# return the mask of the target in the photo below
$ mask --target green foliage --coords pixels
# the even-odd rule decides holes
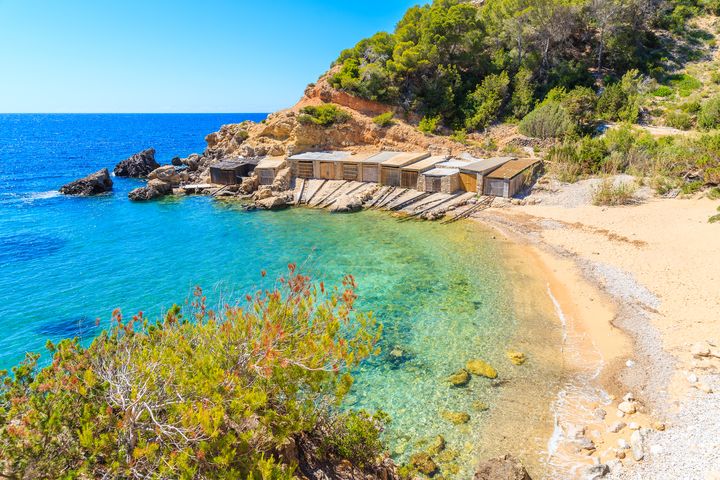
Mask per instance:
[[[248,296],[246,306],[226,306],[220,313],[208,309],[199,288],[187,312],[174,306],[161,321],[151,322],[139,313],[127,322],[118,310],[113,313],[113,328],[101,334],[87,349],[73,339],[47,345],[54,357],[50,366],[37,369],[38,355],[31,355],[8,376],[4,376],[0,393],[0,463],[4,476],[11,478],[144,478],[295,479],[296,459],[284,453],[292,442],[299,448],[317,450],[326,437],[325,426],[332,422],[338,448],[327,453],[334,461],[346,454],[354,459],[369,462],[383,450],[379,437],[384,417],[357,413],[338,414],[335,407],[352,383],[351,371],[376,350],[380,329],[371,316],[354,311],[355,287],[352,277],[347,277],[341,287],[329,290],[298,273],[291,264],[287,275],[278,281],[275,288]]]
[[[597,187],[593,189],[592,196],[592,204],[600,206],[613,206],[630,204],[634,202],[634,196],[637,189],[636,185],[628,182],[621,182],[615,183],[612,178],[604,178]]]
[[[587,133],[591,130],[594,125],[595,115],[598,99],[596,94],[591,88],[579,86],[575,88],[563,95],[560,101],[562,105],[567,112],[571,120],[579,131]]]
[[[422,118],[418,125],[418,129],[422,132],[426,134],[434,134],[438,132],[440,125],[441,120],[440,116],[430,117],[427,116]]]
[[[718,70],[711,72],[711,81],[715,84],[720,84],[720,71],[716,71]]]
[[[388,111],[373,118],[373,122],[377,125],[381,127],[386,127],[390,126],[394,124],[393,117],[394,119],[394,112]]]
[[[698,115],[698,126],[704,129],[714,129],[720,127],[720,96],[717,96],[704,103]]]
[[[678,74],[671,77],[669,81],[670,85],[677,89],[680,96],[685,97],[689,96],[692,92],[702,87],[702,83],[698,79],[687,74]]]
[[[316,106],[310,106],[304,107],[298,117],[298,121],[304,124],[313,124],[326,127],[336,124],[345,122],[351,118],[350,114],[346,111],[333,104],[323,104]]]
[[[712,216],[708,219],[709,224],[710,223],[720,223],[720,214],[717,214]],[[720,212],[720,207],[716,210]]]
[[[687,113],[683,112],[669,111],[665,116],[665,123],[667,126],[683,130],[689,130],[693,125],[693,118]]]
[[[656,89],[652,92],[654,96],[661,97],[668,97],[673,95],[674,94],[674,90],[670,87],[666,85],[661,85]]]
[[[598,113],[603,119],[611,121],[620,121],[632,123],[636,122],[639,116],[639,85],[640,79],[637,70],[631,70],[622,77],[621,81],[607,86],[598,99],[597,108]]]
[[[525,117],[519,124],[519,131],[523,134],[531,137],[542,138],[558,138],[572,134],[575,130],[574,124],[566,109],[560,103],[554,102],[548,102],[541,105]]]
[[[486,129],[493,121],[497,119],[508,95],[509,79],[506,71],[499,74],[491,74],[484,78],[482,82],[468,97],[469,106],[468,111],[470,112],[466,121],[466,127],[470,130]]]
[[[536,86],[533,80],[533,72],[528,68],[522,67],[513,78],[513,91],[510,104],[512,115],[519,120],[523,118],[533,110],[535,103],[535,96]]]
[[[371,415],[364,411],[351,411],[336,415],[328,421],[322,428],[323,436],[322,447],[327,455],[348,460],[353,464],[362,467],[370,466],[376,460],[378,453],[383,451],[384,444],[380,436],[384,426],[390,421],[389,416],[381,411]]]

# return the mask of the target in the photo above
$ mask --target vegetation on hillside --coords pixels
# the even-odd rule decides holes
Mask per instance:
[[[276,288],[248,296],[246,306],[225,306],[221,313],[208,309],[200,289],[186,315],[175,305],[160,322],[151,322],[140,313],[127,322],[119,311],[113,312],[114,326],[85,348],[74,339],[47,346],[53,355],[51,364],[38,370],[38,355],[31,355],[9,375],[4,374],[0,396],[0,470],[5,478],[165,478],[290,479],[298,468],[298,459],[311,452],[316,461],[332,464],[347,460],[359,468],[371,469],[384,448],[379,436],[385,417],[361,412],[339,412],[337,405],[353,383],[349,371],[375,352],[380,332],[372,317],[355,311],[354,279],[347,277],[340,288],[329,291],[297,272],[292,264],[288,275],[278,281]]]
[[[353,48],[343,51],[336,62],[336,69],[330,80],[333,86],[363,98],[390,103],[431,118],[440,117],[443,124],[454,129],[480,130],[499,118],[523,119],[553,88],[562,87],[568,92],[580,87],[595,87],[600,81],[610,92],[598,104],[600,117],[610,119],[632,120],[638,116],[632,104],[623,112],[618,102],[627,98],[626,86],[620,80],[626,72],[634,69],[664,82],[664,66],[670,54],[664,46],[662,34],[677,35],[685,32],[687,19],[704,11],[713,11],[717,7],[699,0],[490,0],[480,3],[458,0],[435,0],[432,4],[410,8],[392,33],[382,32],[361,41]],[[694,88],[692,81],[677,79],[681,92]]]

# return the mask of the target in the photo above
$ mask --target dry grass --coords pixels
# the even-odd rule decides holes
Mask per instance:
[[[604,178],[598,186],[593,189],[592,194],[592,204],[600,206],[609,206],[626,205],[634,203],[637,186],[635,183],[624,182],[616,184],[612,178]]]

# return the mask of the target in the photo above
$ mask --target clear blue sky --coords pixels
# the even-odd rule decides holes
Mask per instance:
[[[307,83],[316,80],[342,49],[377,31],[392,29],[407,8],[421,0],[197,0],[0,0],[0,112],[267,112],[291,105],[298,99]]]

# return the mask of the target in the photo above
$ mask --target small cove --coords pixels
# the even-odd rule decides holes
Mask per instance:
[[[441,466],[450,478],[467,478],[477,459],[496,454],[497,446],[509,447],[508,435],[526,436],[528,407],[540,418],[529,420],[544,425],[550,412],[550,404],[537,401],[555,389],[563,370],[552,361],[559,330],[541,281],[532,279],[530,272],[492,232],[467,221],[446,225],[423,222],[400,222],[386,213],[366,212],[350,215],[331,215],[324,211],[297,209],[274,212],[246,212],[236,203],[192,197],[140,204],[129,203],[125,195],[138,181],[115,179],[114,194],[91,199],[56,196],[50,193],[65,181],[107,165],[149,145],[164,145],[161,161],[203,149],[197,143],[211,128],[209,119],[170,117],[143,121],[134,116],[110,118],[40,116],[41,126],[32,140],[3,139],[2,146],[15,141],[13,152],[3,152],[12,163],[0,167],[0,241],[4,252],[0,266],[0,325],[5,333],[0,340],[0,368],[6,368],[20,361],[26,351],[41,351],[45,340],[77,335],[89,340],[96,333],[95,318],[106,324],[112,310],[118,306],[128,315],[142,309],[150,317],[186,299],[197,284],[203,287],[213,305],[237,299],[263,285],[260,270],[267,270],[269,280],[283,273],[290,262],[298,262],[304,272],[328,284],[338,283],[344,274],[354,274],[360,287],[357,308],[373,311],[384,326],[381,354],[359,368],[346,407],[386,410],[392,420],[386,433],[394,458],[405,461],[438,434],[446,438],[448,448]],[[445,379],[472,358],[482,358],[495,366],[500,374],[497,382],[475,376],[465,388],[451,388]],[[75,130],[90,130],[99,122],[108,122],[104,142],[92,143]],[[505,355],[508,348],[526,352],[530,360],[520,368],[511,364]],[[469,413],[470,422],[456,427],[441,416],[446,411]],[[525,456],[530,457],[544,444],[533,438],[522,440]],[[224,118],[211,121],[238,121],[242,118]],[[66,135],[65,143],[56,139],[57,135]]]

